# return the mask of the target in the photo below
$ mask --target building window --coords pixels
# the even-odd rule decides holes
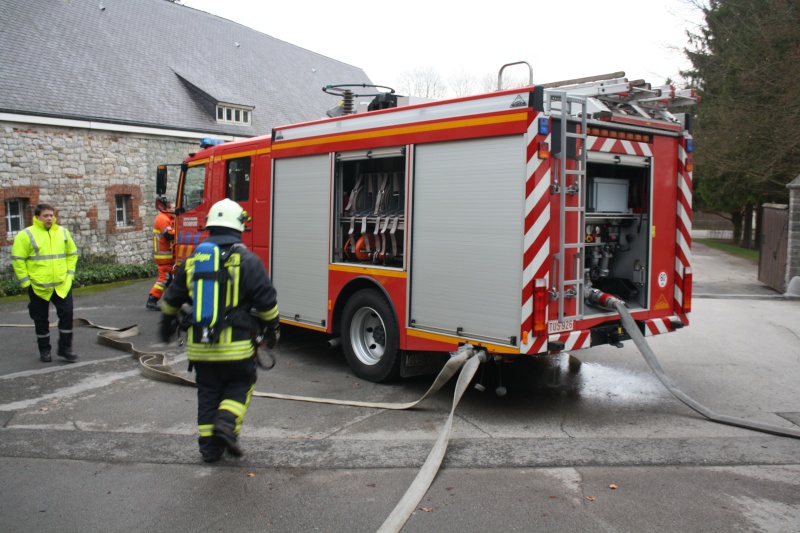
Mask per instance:
[[[116,226],[130,226],[131,199],[131,195],[115,195]]]
[[[218,105],[216,113],[217,121],[219,122],[246,125],[250,125],[251,121],[251,109],[226,105]]]
[[[105,218],[106,231],[108,235],[140,231],[145,226],[140,211],[143,207],[141,187],[132,185],[112,185],[105,188],[106,205],[109,213]]]
[[[26,227],[25,211],[26,203],[25,199],[15,198],[14,199],[5,200],[5,211],[6,237],[10,239],[14,237],[20,231]]]

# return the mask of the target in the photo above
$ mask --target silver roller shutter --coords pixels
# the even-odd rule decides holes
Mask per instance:
[[[322,326],[327,316],[328,271],[329,257],[330,160],[328,154],[275,160],[274,184],[273,259],[272,279],[277,291],[281,318]]]
[[[416,146],[415,156],[410,315],[412,327],[455,333],[461,328],[462,335],[508,343],[519,336],[521,315],[525,181],[525,145],[522,135],[423,145]]]

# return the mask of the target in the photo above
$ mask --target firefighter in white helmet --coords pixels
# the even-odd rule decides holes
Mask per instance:
[[[239,204],[228,198],[214,204],[207,215],[206,226],[210,236],[203,243],[214,243],[218,250],[219,273],[211,276],[199,266],[203,259],[197,249],[176,272],[174,281],[163,295],[161,309],[164,315],[161,325],[161,335],[164,342],[169,341],[179,325],[178,316],[183,303],[194,304],[193,321],[199,305],[216,305],[214,313],[220,320],[211,328],[202,327],[195,322],[189,325],[187,339],[187,356],[196,373],[198,408],[199,448],[205,462],[214,462],[220,459],[226,449],[235,457],[243,454],[237,441],[256,381],[256,339],[267,338],[267,348],[273,348],[279,337],[277,296],[262,261],[242,244],[241,236],[249,217]],[[220,284],[216,301],[201,301],[196,277],[206,283],[215,279]]]

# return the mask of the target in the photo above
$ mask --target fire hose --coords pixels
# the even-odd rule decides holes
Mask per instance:
[[[453,353],[428,390],[417,401],[402,403],[363,402],[289,395],[254,391],[252,395],[258,397],[391,410],[406,410],[414,407],[439,390],[460,370],[449,415],[429,455],[409,488],[379,529],[378,533],[395,533],[400,531],[428,490],[440,467],[449,442],[455,410],[469,384],[472,380],[480,363],[486,361],[486,353],[482,350],[476,351],[472,345],[466,344]],[[167,357],[165,353],[141,351],[125,339],[139,335],[139,326],[135,325],[119,328],[97,325],[86,319],[75,317],[73,321],[73,327],[87,327],[99,329],[96,339],[96,343],[131,353],[136,360],[143,375],[154,380],[189,386],[197,386],[193,380],[180,376],[166,363]],[[32,325],[0,324],[0,327],[32,327]]]
[[[428,490],[440,467],[449,442],[455,410],[481,362],[486,362],[486,353],[466,343],[453,354],[426,393],[416,401],[403,403],[362,402],[289,395],[254,391],[253,396],[268,398],[393,410],[411,409],[436,392],[460,370],[449,415],[439,436],[422,467],[404,495],[380,527],[378,533],[395,533],[400,531]],[[624,328],[658,379],[677,399],[711,421],[786,437],[800,438],[800,431],[789,428],[717,414],[685,394],[664,371],[622,300],[596,289],[589,289],[586,294],[587,303],[617,310]],[[96,325],[84,318],[74,318],[73,325],[100,329],[97,335],[97,343],[131,353],[138,363],[142,374],[151,379],[184,385],[195,386],[194,381],[176,374],[166,362],[166,354],[159,352],[147,352],[136,349],[133,343],[123,340],[140,334],[138,325],[119,328]],[[25,327],[11,324],[0,324],[0,326]]]
[[[777,435],[795,438],[800,438],[800,430],[789,428],[723,415],[719,415],[710,409],[702,405],[684,393],[664,371],[624,304],[621,300],[616,300],[612,303],[620,315],[623,326],[648,364],[651,369],[664,386],[679,400],[690,408],[714,422]]]

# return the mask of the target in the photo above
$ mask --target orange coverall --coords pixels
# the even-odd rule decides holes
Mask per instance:
[[[174,239],[174,215],[161,210],[155,218],[153,230],[153,256],[159,272],[157,280],[149,294],[155,298],[160,299],[165,289],[166,282],[168,275],[172,273],[174,264],[174,260],[172,252],[172,242]]]

